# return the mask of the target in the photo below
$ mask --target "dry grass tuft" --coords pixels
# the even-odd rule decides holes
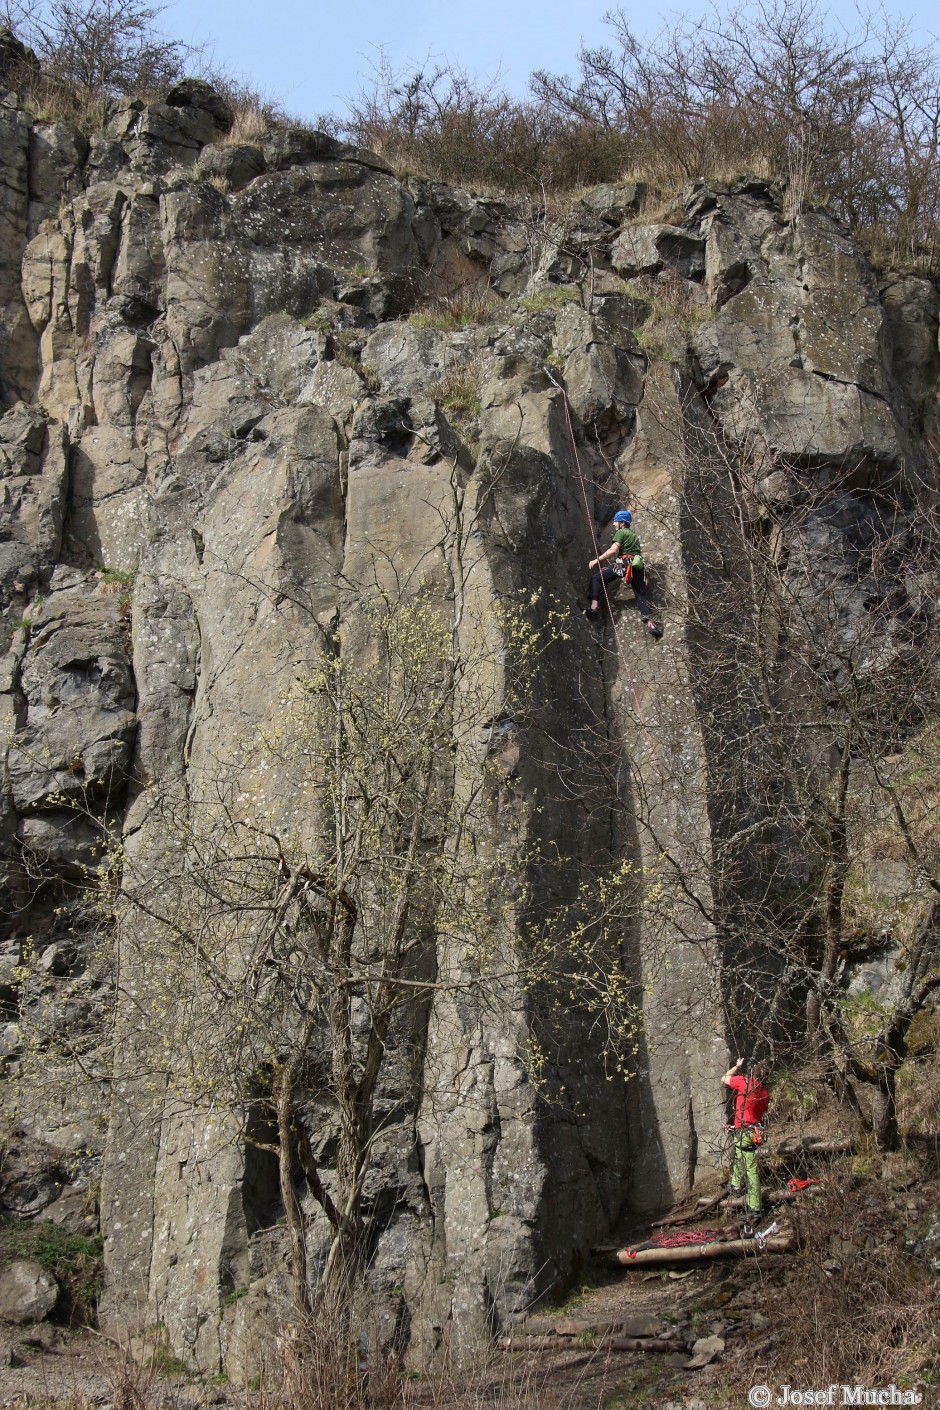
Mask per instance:
[[[667,280],[644,278],[623,281],[622,292],[646,305],[649,313],[635,329],[635,336],[651,361],[681,362],[685,360],[690,340],[695,331],[713,318],[713,311],[701,297],[701,288],[675,276]]]
[[[231,88],[226,94],[234,115],[232,129],[220,139],[223,145],[240,145],[261,146],[266,137],[274,130],[287,124],[287,118],[277,105],[252,90],[244,88]]]
[[[481,368],[476,360],[448,371],[437,383],[428,388],[430,395],[446,413],[449,420],[465,441],[475,440],[478,420],[481,409]]]
[[[413,326],[443,331],[453,331],[472,326],[495,322],[503,306],[501,300],[487,286],[469,285],[426,300],[412,311],[407,321]]]

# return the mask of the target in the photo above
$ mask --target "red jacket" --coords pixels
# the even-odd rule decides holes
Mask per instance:
[[[742,1075],[735,1075],[728,1079],[728,1086],[736,1093],[734,1115],[734,1127],[761,1124],[769,1103],[769,1094],[763,1084],[757,1078],[746,1078]]]

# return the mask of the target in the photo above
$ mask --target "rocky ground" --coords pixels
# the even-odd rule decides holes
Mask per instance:
[[[655,1396],[679,1401],[716,1390],[726,1375],[725,1346],[738,1345],[770,1322],[758,1307],[769,1269],[759,1260],[735,1268],[613,1274],[599,1262],[590,1272],[598,1285],[586,1288],[557,1313],[532,1318],[516,1344],[454,1377],[410,1379],[403,1390],[404,1404],[464,1407],[503,1404],[568,1407],[642,1405]],[[132,1392],[139,1398],[131,1404],[180,1410],[203,1405],[270,1404],[262,1392],[244,1394],[227,1387],[206,1386],[174,1372],[147,1373],[131,1366],[114,1346],[87,1333],[55,1335],[47,1349],[19,1342],[11,1364],[0,1369],[0,1405],[13,1409],[28,1406],[121,1407]],[[621,1336],[701,1344],[715,1360],[700,1370],[689,1371],[690,1351],[624,1352],[611,1345]]]

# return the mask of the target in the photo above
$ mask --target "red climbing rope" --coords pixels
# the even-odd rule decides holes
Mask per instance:
[[[709,1243],[724,1239],[726,1235],[722,1230],[706,1228],[695,1230],[684,1230],[676,1232],[653,1235],[649,1240],[625,1251],[632,1258],[639,1252],[651,1249],[666,1249],[686,1247]]]

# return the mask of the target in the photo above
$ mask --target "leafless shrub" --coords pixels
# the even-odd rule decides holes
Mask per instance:
[[[110,1399],[117,1410],[177,1410],[185,1403],[191,1403],[187,1394],[190,1373],[172,1355],[163,1341],[154,1341],[145,1353],[140,1352],[135,1358],[127,1349],[103,1359],[100,1367],[110,1387]]]
[[[909,24],[883,15],[848,30],[832,24],[815,0],[733,1],[702,20],[671,22],[651,42],[636,37],[623,10],[609,12],[610,43],[581,49],[575,77],[536,71],[529,100],[515,100],[494,82],[479,82],[455,64],[424,64],[397,73],[383,54],[369,83],[352,103],[348,131],[399,166],[428,176],[509,191],[557,190],[634,176],[673,190],[691,178],[727,179],[745,172],[788,178],[793,211],[810,199],[828,201],[856,230],[865,232],[872,252],[880,258],[931,264],[937,258],[937,217],[940,210],[940,52],[935,42],[918,43]]]
[[[383,1344],[375,1322],[373,1306],[366,1290],[360,1287],[349,1296],[324,1298],[315,1316],[295,1321],[281,1331],[262,1382],[257,1403],[259,1410],[360,1410],[367,1406],[380,1410],[395,1410],[405,1402],[406,1379],[398,1346]]]
[[[119,3],[115,0],[5,0],[0,18],[36,55],[48,79],[75,87],[89,94],[121,95],[163,89],[181,76],[184,62],[193,52],[178,41],[161,34],[156,26],[167,6],[147,4],[142,0]]]
[[[559,118],[542,104],[516,101],[494,81],[480,82],[456,64],[422,64],[397,72],[382,52],[369,81],[352,102],[345,128],[351,138],[379,151],[395,166],[421,176],[503,191],[535,191],[543,187],[565,189],[604,180],[627,160],[628,148],[619,134]]]
[[[785,208],[788,219],[792,222],[803,212],[812,188],[813,168],[813,154],[807,134],[803,133],[792,138],[787,147],[786,186],[786,197]]]
[[[195,59],[195,51],[158,30],[157,24],[166,7],[135,0],[120,4],[117,0],[4,0],[0,20],[31,50],[39,64],[27,63],[9,79],[22,96],[46,117],[54,120],[68,118],[91,130],[104,124],[109,100],[123,96],[159,96],[183,74],[185,64]]]
[[[204,63],[201,51],[162,33],[158,27],[167,6],[136,0],[124,5],[114,0],[2,0],[0,19],[28,49],[25,59],[14,64],[7,80],[32,108],[49,120],[71,119],[91,133],[105,124],[113,99],[128,96],[157,100],[187,71],[202,74],[228,101],[236,117],[232,129],[221,139],[227,143],[260,143],[270,130],[289,121],[279,106],[240,79]]]

